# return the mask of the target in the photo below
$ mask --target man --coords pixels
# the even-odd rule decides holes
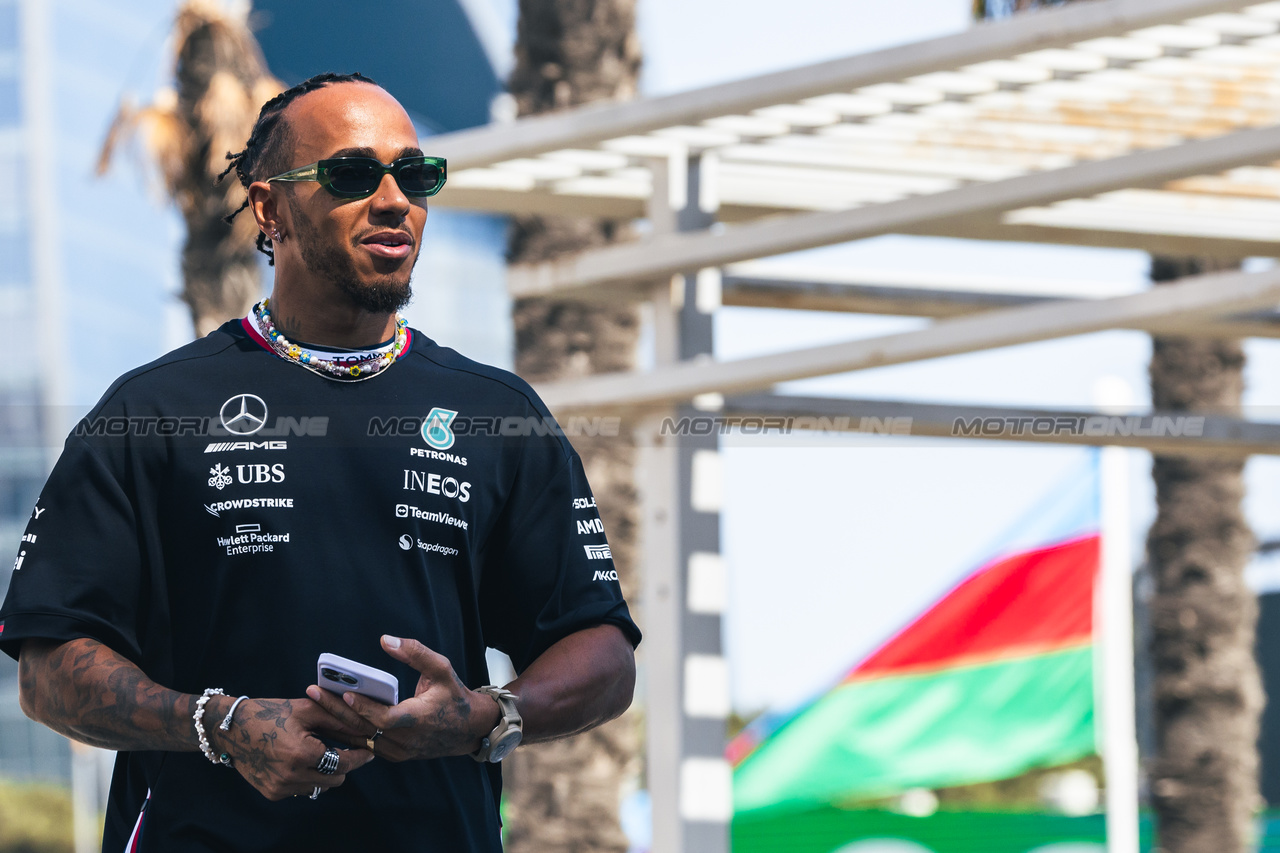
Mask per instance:
[[[341,850],[499,851],[499,759],[517,742],[565,737],[619,715],[630,703],[639,633],[630,619],[580,462],[528,385],[507,373],[469,361],[398,322],[427,217],[426,198],[444,182],[444,163],[422,155],[413,125],[395,98],[360,75],[320,75],[265,104],[245,151],[231,158],[276,269],[272,298],[240,320],[119,379],[73,433],[33,512],[0,616],[0,648],[20,658],[21,702],[28,716],[81,741],[119,751],[108,810],[103,850]],[[317,657],[335,653],[397,677],[403,701],[389,707],[352,692],[341,696],[317,687]],[[506,688],[487,687],[486,645],[507,651],[521,675]]]

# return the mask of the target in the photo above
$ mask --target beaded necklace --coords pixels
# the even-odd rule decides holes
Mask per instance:
[[[392,342],[381,354],[360,363],[339,363],[350,359],[328,358],[303,348],[287,339],[274,325],[269,308],[269,299],[265,299],[260,303],[254,306],[251,313],[258,331],[278,355],[326,378],[338,381],[360,381],[372,378],[396,360],[403,351],[407,340],[407,320],[397,315],[395,335]]]

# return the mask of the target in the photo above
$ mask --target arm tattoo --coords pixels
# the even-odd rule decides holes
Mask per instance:
[[[199,747],[192,720],[199,697],[164,688],[149,679],[136,665],[97,641],[82,638],[64,643],[45,640],[27,640],[23,645],[19,662],[23,707],[32,718],[69,737],[88,744],[121,751],[197,751]],[[319,743],[310,727],[317,721],[297,711],[311,705],[310,700],[264,699],[246,701],[231,733],[220,732],[215,721],[231,708],[229,697],[214,697],[206,707],[206,727],[213,751],[228,751],[237,770],[261,793],[277,800],[296,783],[301,755],[309,756]],[[309,771],[314,759],[307,757],[303,771]]]
[[[199,747],[192,723],[197,697],[165,688],[150,680],[136,665],[98,641],[85,638],[63,643],[32,640],[25,641],[20,657],[20,684],[35,718],[62,734],[93,746],[123,751],[146,750],[193,751]]]

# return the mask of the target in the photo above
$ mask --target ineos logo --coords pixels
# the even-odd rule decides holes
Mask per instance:
[[[267,406],[260,397],[250,394],[240,394],[228,399],[220,408],[220,419],[223,426],[228,432],[238,435],[250,435],[256,433],[266,424]]]

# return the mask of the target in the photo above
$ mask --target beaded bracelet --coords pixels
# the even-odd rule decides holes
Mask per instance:
[[[213,695],[226,695],[222,688],[209,688],[204,691],[202,695],[197,701],[193,719],[201,750],[210,762],[216,764],[224,764],[213,752],[205,731],[203,720],[206,704]]]

